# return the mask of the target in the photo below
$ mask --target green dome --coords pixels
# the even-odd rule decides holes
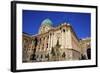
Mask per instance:
[[[48,19],[43,20],[42,25],[47,25],[52,26],[52,21],[51,20],[47,18]]]

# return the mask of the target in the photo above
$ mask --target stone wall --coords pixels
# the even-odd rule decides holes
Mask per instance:
[[[23,55],[22,59],[23,57],[23,62],[39,62],[43,61],[41,62],[50,61],[55,61],[70,60],[80,60],[81,58],[81,54],[85,54],[87,52],[84,52],[85,46],[81,45],[83,44],[83,42],[82,40],[80,44],[80,42],[76,36],[76,35],[73,31],[70,25],[64,24],[62,25],[61,25],[57,27],[47,31],[47,32],[40,34],[38,34],[34,36],[28,36],[25,34],[23,34]]]

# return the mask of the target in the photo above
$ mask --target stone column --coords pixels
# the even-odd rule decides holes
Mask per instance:
[[[52,34],[51,32],[50,39],[50,51],[52,47]]]
[[[51,45],[50,38],[51,38],[49,33],[48,44],[48,50],[50,50],[50,45],[51,47],[50,43]]]
[[[51,39],[51,49],[53,46],[53,34],[52,32]]]
[[[47,35],[45,38],[45,52],[47,49]]]
[[[64,32],[62,30],[62,50],[64,47],[64,40],[65,42],[64,36]]]

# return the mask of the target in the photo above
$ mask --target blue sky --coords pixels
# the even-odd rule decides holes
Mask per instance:
[[[47,18],[48,18],[53,22],[53,26],[58,26],[60,24],[65,22],[70,23],[79,39],[87,37],[90,37],[91,35],[91,14],[89,13],[82,13],[68,12],[59,12],[45,11],[41,11],[27,10],[23,10],[23,14],[22,21],[23,19],[22,27],[22,31],[31,35],[37,34],[40,26],[43,20]]]

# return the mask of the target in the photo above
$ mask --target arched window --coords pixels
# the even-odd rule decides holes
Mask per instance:
[[[50,37],[52,34],[53,33],[50,33]]]
[[[48,42],[46,45],[46,48],[48,48]]]
[[[63,32],[65,32],[65,29],[63,29]]]
[[[91,59],[91,49],[89,47],[87,50],[87,55],[88,59]]]
[[[35,47],[36,47],[38,42],[37,38],[35,38]]]

